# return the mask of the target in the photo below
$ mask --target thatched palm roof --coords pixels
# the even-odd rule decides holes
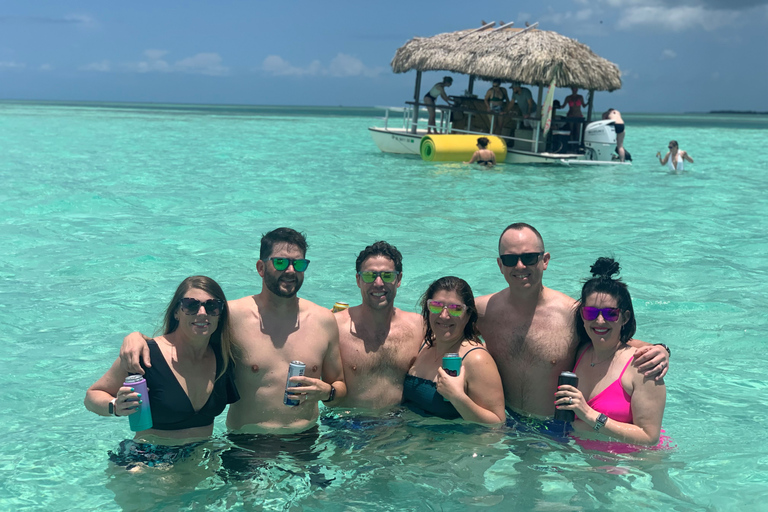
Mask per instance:
[[[621,88],[620,72],[617,65],[595,54],[584,44],[554,32],[534,29],[521,29],[506,28],[499,30],[488,29],[480,31],[467,30],[436,35],[428,38],[415,37],[398,49],[391,63],[394,73],[403,73],[414,69],[420,71],[446,71],[472,75],[488,80],[498,78],[507,81],[516,81],[531,85],[548,86],[552,78],[552,73],[556,71],[556,86],[561,87],[576,87],[601,91],[612,91]]]

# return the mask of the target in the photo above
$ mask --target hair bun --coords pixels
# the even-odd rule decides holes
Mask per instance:
[[[594,277],[610,278],[615,274],[619,274],[620,268],[619,263],[612,258],[604,257],[600,257],[591,267],[590,271]]]

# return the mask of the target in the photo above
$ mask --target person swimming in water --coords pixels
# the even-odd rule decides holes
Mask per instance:
[[[683,171],[685,161],[692,163],[694,163],[693,159],[689,156],[687,152],[679,149],[678,141],[673,140],[669,142],[668,148],[669,150],[666,155],[662,158],[660,152],[657,152],[657,158],[659,159],[660,165],[666,165],[668,164],[671,171]]]
[[[477,144],[478,150],[473,155],[469,162],[463,162],[470,164],[475,163],[489,167],[490,167],[496,164],[495,153],[487,148],[490,142],[487,137],[481,137],[477,139]]]

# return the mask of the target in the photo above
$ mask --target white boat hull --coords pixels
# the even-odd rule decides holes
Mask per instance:
[[[381,151],[389,153],[416,155],[420,156],[420,146],[421,138],[426,134],[426,130],[420,130],[415,133],[406,132],[402,130],[394,130],[375,127],[371,127],[369,130],[374,141]]]
[[[379,127],[370,127],[369,130],[373,139],[377,146],[382,152],[400,154],[414,155],[419,156],[421,138],[427,134],[425,130],[418,130],[415,134],[401,129],[397,130]],[[548,164],[571,165],[632,165],[628,162],[589,160],[585,154],[569,154],[541,152],[537,153],[510,148],[505,162],[513,164]]]

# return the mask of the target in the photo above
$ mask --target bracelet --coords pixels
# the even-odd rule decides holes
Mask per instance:
[[[661,343],[657,343],[653,345],[656,346],[660,346],[664,348],[668,353],[668,357],[671,358],[671,351],[669,347],[665,344]]]

